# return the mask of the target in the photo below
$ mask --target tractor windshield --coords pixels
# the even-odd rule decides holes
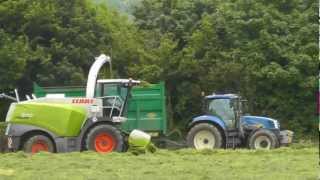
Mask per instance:
[[[215,116],[216,116],[222,120],[226,123],[227,127],[232,128],[236,127],[235,126],[235,108],[236,108],[234,99],[224,98],[226,99],[208,99],[208,105],[207,103],[208,113]]]

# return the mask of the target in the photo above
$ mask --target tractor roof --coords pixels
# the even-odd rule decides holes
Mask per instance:
[[[130,80],[132,82],[130,83],[136,84],[140,84],[140,81],[136,80],[128,79],[100,79],[96,82],[100,83],[104,83],[117,84],[128,84]]]
[[[213,95],[209,95],[204,98],[208,99],[228,99],[239,98],[239,96],[235,94],[211,94]]]

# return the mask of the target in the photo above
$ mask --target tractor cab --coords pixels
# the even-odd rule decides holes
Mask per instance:
[[[203,149],[208,148],[208,149],[225,147],[226,148],[230,147],[234,148],[238,146],[245,145],[252,149],[270,149],[279,147],[281,145],[286,145],[291,143],[292,141],[293,132],[288,130],[280,131],[280,126],[277,120],[267,117],[259,116],[243,115],[243,107],[245,110],[244,102],[239,95],[233,94],[214,94],[205,97],[204,110],[204,114],[193,118],[189,125],[189,129],[187,137],[187,142],[189,147],[193,147],[197,149]]]
[[[239,123],[238,122],[240,118],[242,112],[241,111],[241,101],[239,96],[234,94],[224,94],[222,95],[214,95],[206,96],[205,99],[205,113],[209,115],[217,117],[223,121],[228,129],[235,129],[237,128]]]
[[[123,116],[123,115],[126,111],[126,107],[128,99],[131,95],[131,88],[136,85],[140,84],[140,81],[129,79],[101,79],[97,81],[97,82],[95,90],[95,98],[100,99],[102,99],[103,105],[103,112],[104,116],[114,117],[115,116]]]

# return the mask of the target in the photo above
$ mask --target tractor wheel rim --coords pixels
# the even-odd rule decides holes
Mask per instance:
[[[113,137],[110,135],[106,133],[101,133],[97,135],[95,139],[95,150],[100,153],[108,153],[113,151],[116,145],[116,143]]]
[[[215,144],[215,137],[212,132],[211,132],[207,130],[202,130],[198,132],[197,132],[194,137],[194,145],[196,149],[213,149]]]
[[[261,136],[257,137],[254,143],[255,149],[270,149],[271,145],[271,141],[270,141],[269,137],[265,136]]]
[[[33,143],[31,147],[31,150],[32,154],[39,153],[37,152],[44,151],[48,151],[49,149],[48,144],[43,141],[38,141],[34,143]]]

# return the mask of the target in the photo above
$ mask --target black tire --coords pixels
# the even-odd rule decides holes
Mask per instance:
[[[214,142],[212,142],[212,147],[211,145],[207,145],[211,147],[205,147],[208,149],[221,148],[223,144],[223,139],[221,133],[214,125],[206,123],[199,123],[201,124],[197,124],[190,129],[187,135],[187,143],[189,147],[197,149],[201,149],[198,144],[195,144],[195,138],[199,132],[205,132],[203,131],[210,132],[212,136],[213,138],[214,136]],[[204,144],[210,143],[210,140],[204,138],[203,141]]]
[[[98,152],[103,153],[107,153],[112,151],[121,152],[124,150],[124,139],[120,131],[116,128],[110,125],[104,124],[100,125],[98,125],[92,128],[88,133],[85,140],[85,146],[87,150],[95,151]],[[100,140],[99,142],[99,136],[102,136],[105,135],[101,142]],[[105,138],[108,137],[107,139]]]
[[[279,142],[275,134],[269,130],[265,129],[260,129],[251,134],[251,135],[249,138],[248,143],[248,147],[251,149],[273,149],[278,147],[279,146]]]
[[[23,151],[28,153],[32,153],[32,154],[36,153],[40,151],[45,151],[53,153],[55,151],[53,143],[50,138],[46,137],[48,136],[40,135],[35,135],[26,139],[23,144]]]

